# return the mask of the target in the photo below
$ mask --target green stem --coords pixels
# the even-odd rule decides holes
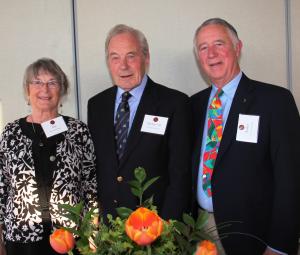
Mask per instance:
[[[151,245],[147,245],[147,255],[152,255],[152,252]]]
[[[71,249],[68,253],[68,255],[73,255],[73,253]]]
[[[139,199],[139,205],[142,206],[142,194]]]

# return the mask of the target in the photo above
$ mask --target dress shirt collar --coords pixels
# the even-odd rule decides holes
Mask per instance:
[[[231,81],[224,85],[222,89],[225,95],[232,100],[234,96],[239,83],[242,76],[242,72],[240,71]],[[211,96],[213,97],[217,91],[218,89],[213,83],[212,85],[212,89]]]
[[[148,76],[145,74],[143,78],[141,83],[136,87],[129,91],[131,95],[129,101],[134,100],[132,101],[138,100],[140,99],[142,95],[148,80]],[[118,87],[117,91],[116,100],[117,102],[121,102],[121,98],[123,93],[126,91],[119,87]]]

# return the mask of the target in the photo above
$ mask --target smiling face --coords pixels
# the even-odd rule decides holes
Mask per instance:
[[[211,25],[204,26],[198,33],[196,37],[196,47],[197,57],[200,65],[205,74],[207,75],[211,82],[220,88],[229,82],[240,72],[240,68],[238,62],[242,46],[242,42],[230,34],[229,30],[225,27],[221,25],[217,24],[209,24]]]
[[[32,77],[32,79],[29,83],[27,90],[27,94],[29,99],[30,104],[32,108],[32,113],[43,113],[47,112],[55,116],[58,111],[58,107],[60,100],[60,95],[61,85],[56,83],[57,79],[56,80],[54,76],[47,72],[40,71],[36,77]],[[38,84],[38,80],[45,84]],[[49,84],[50,80],[52,83]]]
[[[141,46],[139,42],[132,34],[128,33],[122,33],[113,37],[110,41],[108,47],[108,57],[107,61],[111,76],[115,85],[127,91],[131,90],[140,84],[144,75],[149,64],[149,53],[146,57],[142,52]]]

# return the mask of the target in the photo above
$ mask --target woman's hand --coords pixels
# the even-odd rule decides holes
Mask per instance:
[[[6,255],[6,251],[3,239],[2,225],[0,225],[0,255]]]
[[[1,239],[0,241],[0,255],[6,255],[6,251],[4,243]]]

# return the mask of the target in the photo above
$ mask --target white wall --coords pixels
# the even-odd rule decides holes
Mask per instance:
[[[71,6],[70,1],[62,0],[28,0],[24,1],[14,0],[0,0],[0,85],[0,100],[2,103],[2,114],[4,123],[29,114],[29,109],[24,98],[22,86],[23,76],[26,67],[34,61],[41,57],[51,57],[60,65],[70,78],[71,84],[74,84],[74,70],[72,35],[71,10]],[[64,103],[63,112],[70,115],[75,115],[74,85],[71,88],[70,100]]]
[[[298,0],[291,0],[291,22],[292,34],[291,32],[292,40],[292,66],[293,66],[292,70],[292,74],[293,88],[292,88],[295,99],[298,106],[298,109],[300,109],[300,42],[299,44],[300,36],[300,1]]]
[[[196,64],[192,50],[192,42],[195,30],[205,19],[218,16],[226,19],[235,26],[244,44],[241,62],[242,68],[249,77],[287,87],[286,39],[285,22],[285,0],[279,0],[216,0],[212,1],[196,0],[154,0],[150,1],[142,0],[75,0],[78,38],[79,96],[79,102],[76,101],[74,83],[74,55],[72,23],[72,0],[67,0],[0,0],[0,99],[2,103],[3,119],[4,124],[29,113],[22,92],[22,76],[27,65],[38,58],[45,56],[55,59],[68,75],[73,85],[71,92],[63,108],[63,114],[71,115],[76,117],[76,104],[79,103],[80,112],[83,120],[86,121],[86,105],[89,98],[112,84],[105,63],[104,44],[107,33],[110,28],[119,23],[124,23],[135,27],[143,31],[148,39],[151,57],[150,75],[155,81],[180,90],[190,95],[206,87],[205,83],[201,77]],[[297,71],[300,67],[300,47],[298,43],[300,36],[299,28],[300,24],[300,0],[290,0],[291,7],[293,59],[293,91],[300,107],[300,75]]]
[[[284,1],[278,0],[263,1],[259,0],[246,1],[236,0],[216,0],[212,1],[196,0],[185,1],[179,0],[150,1],[130,0],[125,1],[119,0],[112,1],[98,0],[77,0],[78,23],[79,55],[82,117],[86,121],[86,106],[88,98],[111,85],[110,78],[105,64],[104,45],[107,32],[110,28],[119,23],[125,23],[143,31],[149,41],[151,62],[150,67],[150,76],[156,81],[180,90],[190,95],[202,89],[206,86],[198,71],[192,50],[192,42],[195,30],[205,19],[218,16],[226,19],[234,25],[239,32],[240,37],[244,42],[244,48],[241,63],[243,69],[250,77],[284,86],[286,85],[286,61]],[[270,9],[270,1],[273,5]]]

